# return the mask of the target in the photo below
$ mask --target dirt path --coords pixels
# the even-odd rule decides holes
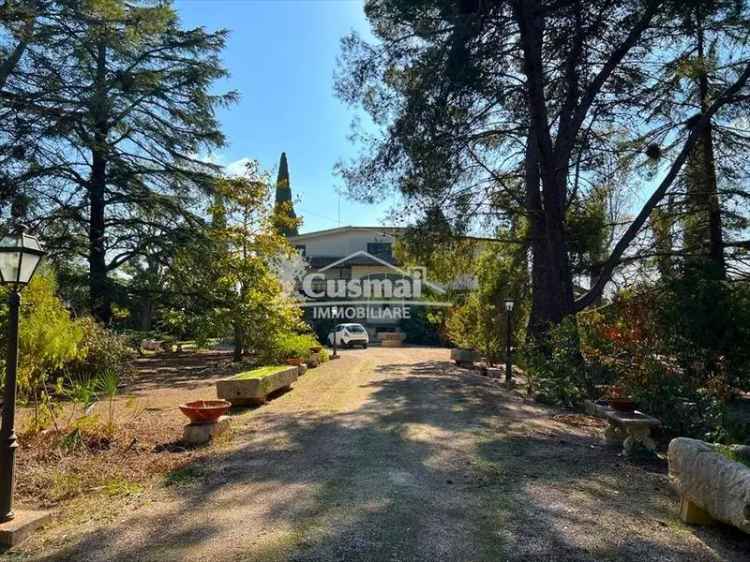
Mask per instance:
[[[373,349],[344,352],[341,359],[306,373],[291,391],[261,408],[236,416],[232,441],[216,449],[209,463],[197,464],[172,476],[173,486],[157,486],[128,504],[119,504],[110,518],[82,522],[80,528],[52,529],[27,552],[33,559],[86,561],[135,560],[327,560],[459,560],[746,560],[750,540],[729,529],[691,529],[680,524],[675,517],[676,505],[661,465],[633,465],[622,460],[615,451],[602,447],[590,428],[571,425],[551,411],[504,392],[496,382],[450,366],[446,349]]]

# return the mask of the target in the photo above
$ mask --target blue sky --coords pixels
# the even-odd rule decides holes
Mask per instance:
[[[276,173],[281,152],[286,151],[289,163],[291,183],[297,214],[304,217],[303,232],[338,226],[339,198],[341,225],[375,225],[382,223],[386,211],[393,202],[388,202],[375,206],[361,205],[336,194],[341,182],[333,173],[334,164],[357,153],[347,138],[354,111],[335,98],[332,78],[339,49],[339,39],[352,29],[368,36],[368,27],[360,0],[257,0],[175,0],[184,27],[203,26],[210,30],[225,28],[232,32],[223,56],[225,66],[232,75],[217,88],[238,90],[241,97],[239,104],[221,112],[220,117],[229,145],[213,158],[235,170],[244,158],[259,160],[265,169]]]

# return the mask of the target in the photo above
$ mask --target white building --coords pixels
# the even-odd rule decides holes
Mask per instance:
[[[335,280],[404,278],[406,272],[401,271],[397,262],[393,255],[393,246],[401,229],[385,227],[364,227],[346,226],[298,235],[289,238],[290,243],[294,245],[309,264],[310,271],[319,273],[315,282],[321,284],[328,280]],[[399,311],[403,308],[386,304],[368,308],[376,313],[366,319],[346,317],[346,321],[354,321],[362,323],[374,338],[378,332],[396,330],[400,320]]]
[[[377,227],[346,226],[337,228],[315,231],[288,238],[305,259],[309,268],[308,273],[318,273],[310,284],[322,294],[324,286],[330,280],[390,280],[394,283],[406,279],[412,283],[418,278],[421,290],[437,295],[445,293],[446,287],[430,282],[428,273],[422,268],[404,268],[394,256],[393,249],[398,237],[405,229],[390,227]],[[409,314],[413,307],[392,299],[387,303],[367,306],[368,318],[345,317],[340,320],[364,324],[373,339],[380,332],[397,330],[402,317],[399,313]],[[458,274],[453,282],[448,285],[451,289],[464,291],[476,288],[478,280],[471,274]],[[339,300],[326,297],[322,302]],[[423,294],[415,300],[422,301]]]

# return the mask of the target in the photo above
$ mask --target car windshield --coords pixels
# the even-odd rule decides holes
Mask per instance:
[[[365,330],[361,325],[357,324],[353,324],[351,325],[347,325],[346,328],[349,332],[358,333],[364,332]]]

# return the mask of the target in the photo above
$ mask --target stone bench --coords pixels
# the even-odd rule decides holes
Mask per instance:
[[[586,401],[585,406],[588,413],[605,419],[609,422],[604,434],[606,442],[613,445],[622,445],[624,454],[629,457],[639,445],[652,452],[656,450],[656,445],[651,435],[651,429],[661,426],[661,422],[655,418],[638,411],[630,412],[622,412],[607,406],[590,401]]]
[[[143,340],[141,343],[141,349],[148,351],[162,351],[164,342],[160,340]]]
[[[257,405],[265,403],[268,395],[278,390],[291,387],[291,384],[297,380],[300,370],[297,366],[280,366],[276,368],[265,367],[238,374],[231,378],[218,381],[216,386],[218,398],[226,400],[235,405]]]
[[[708,524],[715,520],[732,525],[746,533],[750,533],[750,467],[729,458],[717,450],[716,446],[699,440],[684,438],[676,438],[671,441],[668,448],[669,478],[671,483],[681,497],[680,516],[683,521],[690,524]],[[750,447],[733,446],[726,449],[739,453],[744,452],[745,458],[750,458]]]

